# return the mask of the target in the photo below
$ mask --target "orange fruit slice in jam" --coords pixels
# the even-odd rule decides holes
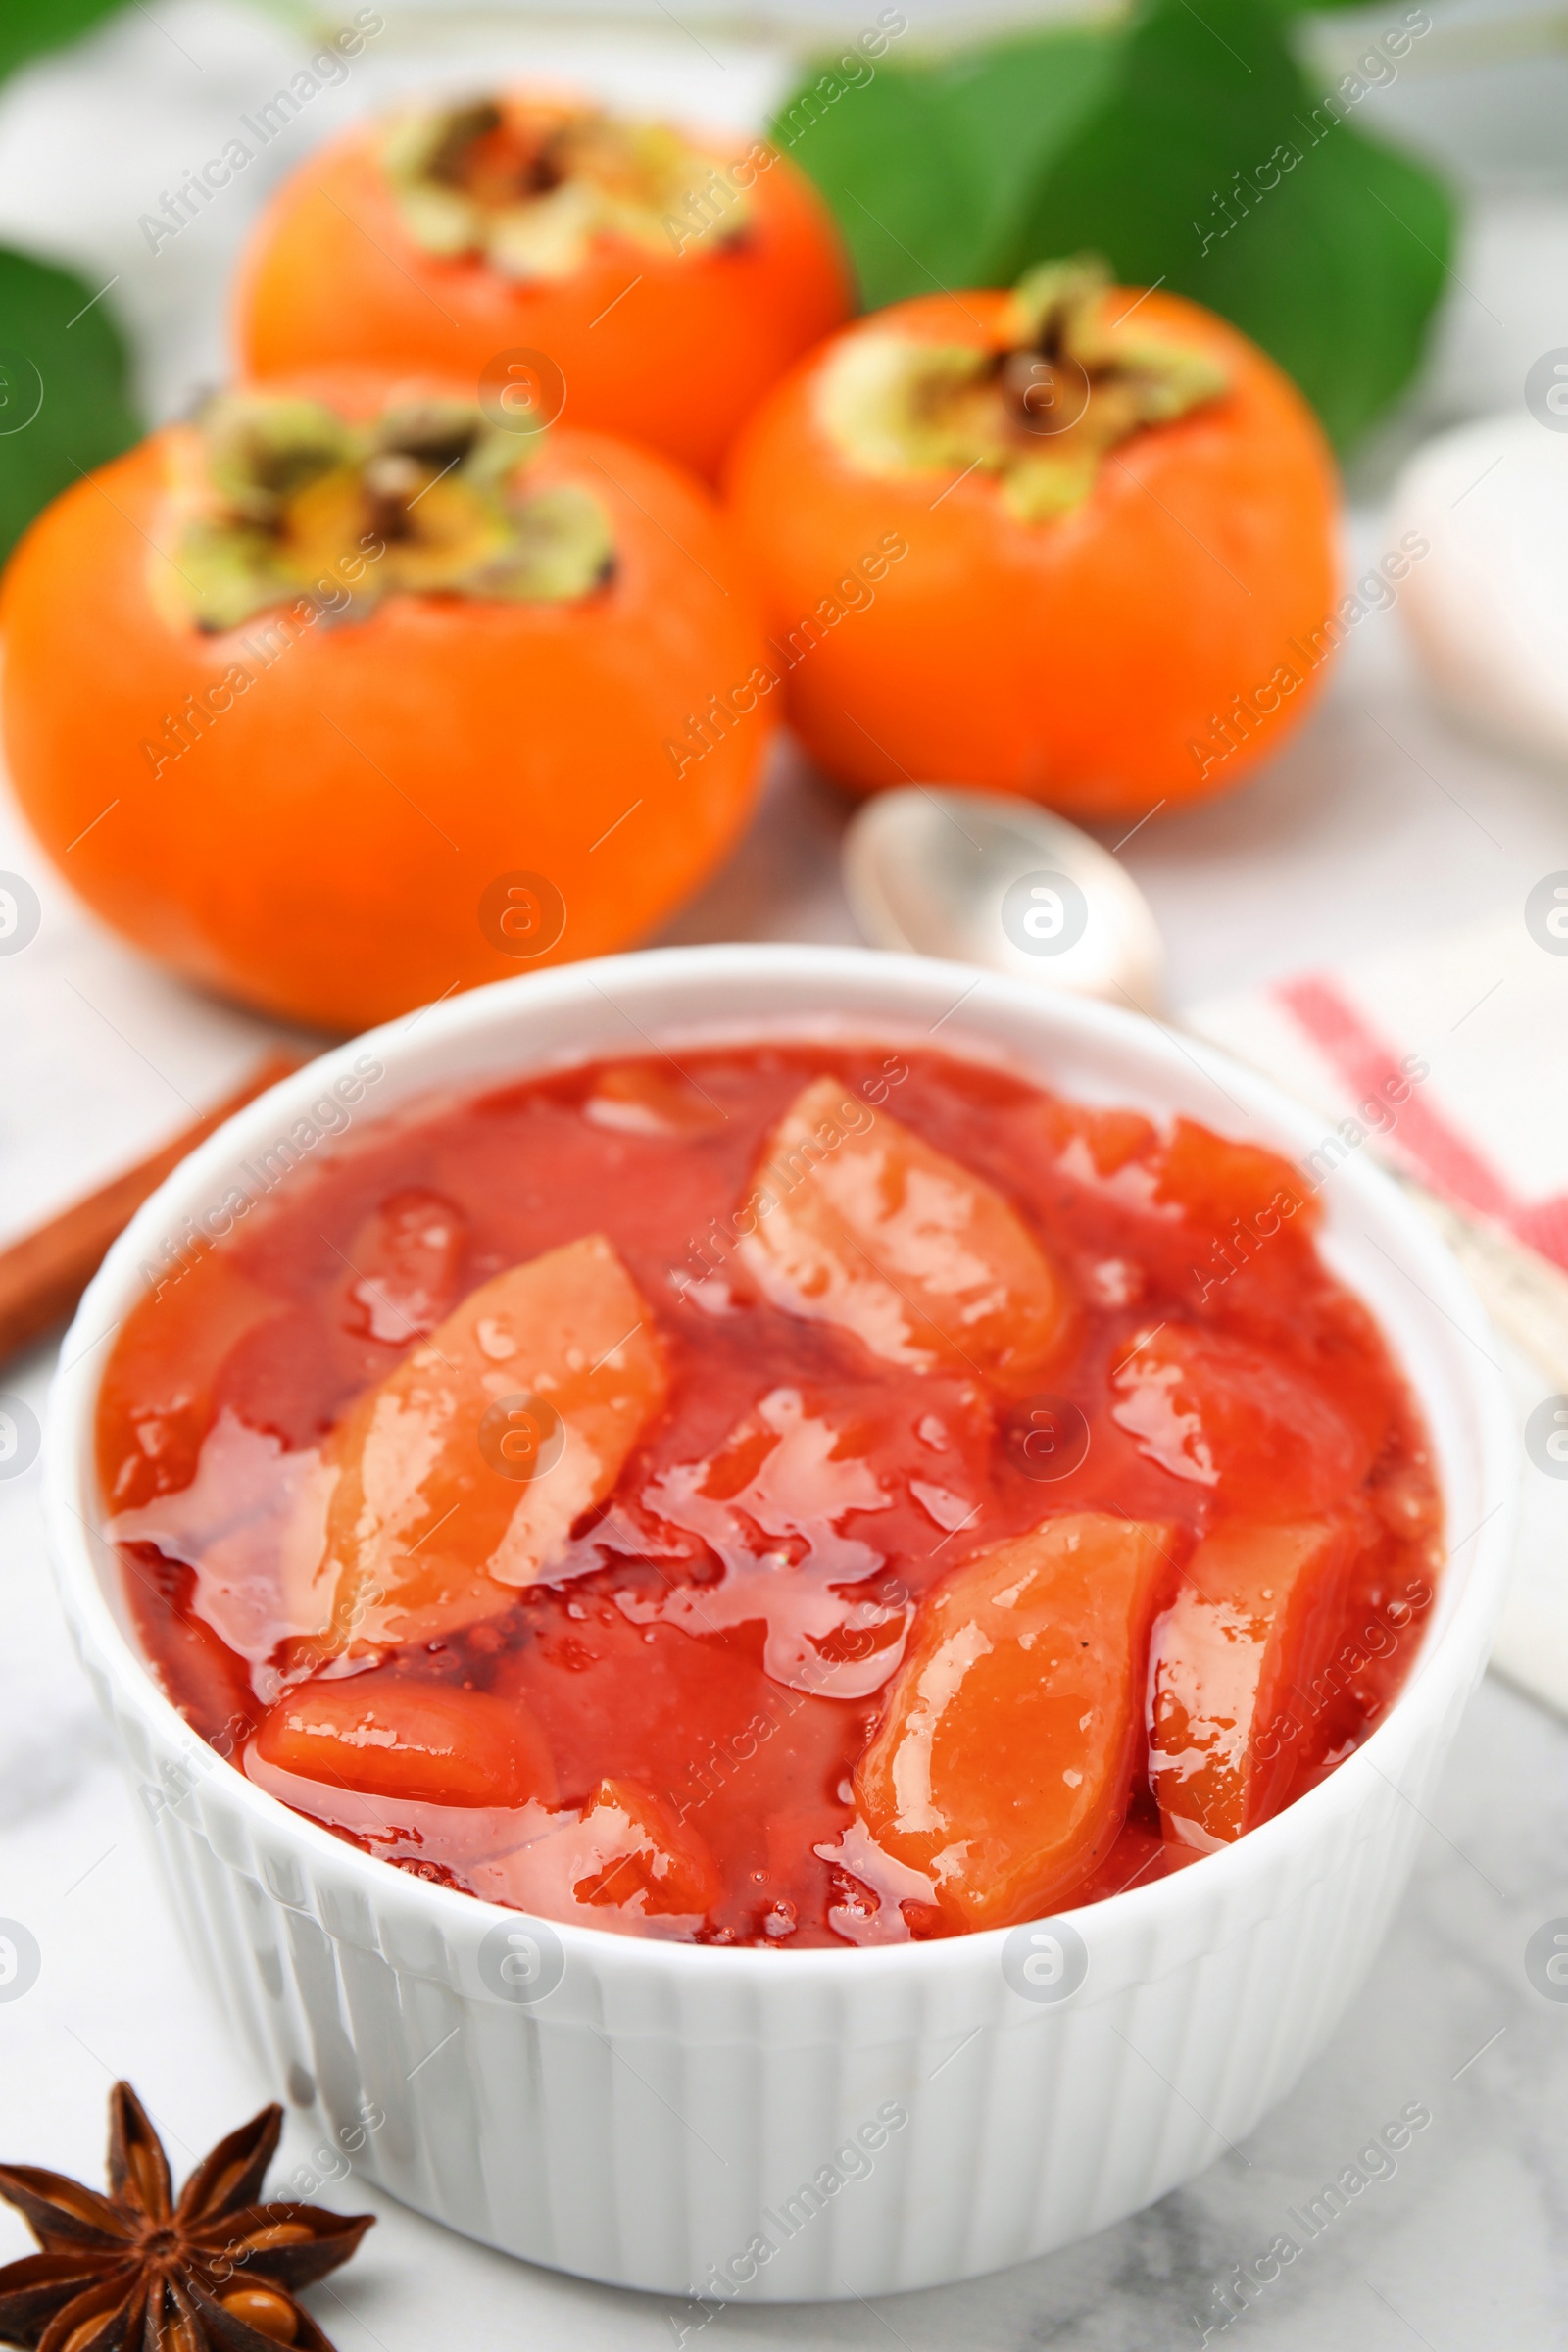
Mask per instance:
[[[743,1257],[767,1297],[788,1312],[835,1325],[856,1335],[878,1357],[917,1369],[969,1370],[1010,1386],[1025,1382],[1062,1354],[1074,1316],[1064,1280],[1003,1195],[833,1078],[823,1077],[802,1092],[772,1133],[738,1219]]]
[[[571,1887],[576,1902],[631,1908],[646,1915],[702,1915],[710,1910],[722,1894],[722,1879],[701,1836],[681,1824],[668,1804],[634,1781],[606,1779],[600,1783],[583,1813],[585,1872]]]
[[[875,1737],[854,1775],[858,1810],[883,1851],[930,1875],[941,1910],[959,1929],[986,1929],[1040,1915],[1075,1886],[1107,1850],[1122,1824],[1141,1737],[1149,1628],[1172,1573],[1173,1528],[1090,1512],[1056,1517],[967,1561],[922,1599],[908,1652]]]
[[[1175,1599],[1153,1628],[1150,1687],[1151,1773],[1167,1840],[1207,1850],[1238,1838],[1274,1810],[1292,1768],[1295,1736],[1314,1704],[1305,1686],[1323,1665],[1343,1597],[1344,1573],[1356,1551],[1350,1524],[1327,1519],[1284,1524],[1224,1523],[1199,1546]]]
[[[652,1921],[667,1932],[699,1923],[724,1896],[724,1879],[704,1837],[667,1801],[638,1779],[612,1777],[599,1780],[580,1814],[572,1811],[550,1830],[472,1869],[469,1883],[479,1896],[559,1920],[572,1919],[616,1933],[640,1933],[639,1923]]]
[[[1370,1469],[1374,1445],[1311,1374],[1271,1351],[1214,1332],[1169,1323],[1148,1334],[1115,1369],[1113,1417],[1147,1457],[1174,1476],[1214,1490],[1226,1508],[1260,1518],[1290,1519],[1325,1510],[1360,1487]]]
[[[329,1439],[324,1459],[338,1474],[328,1510],[325,1545],[306,1592],[291,1596],[293,1622],[321,1629],[309,1649],[318,1663],[350,1647],[424,1640],[500,1611],[560,1554],[577,1518],[611,1492],[630,1451],[666,1397],[666,1371],[651,1312],[608,1240],[594,1235],[501,1273],[469,1295],[385,1380],[358,1400]]]
[[[394,1800],[454,1806],[517,1807],[531,1800],[553,1803],[557,1785],[547,1744],[527,1710],[486,1693],[376,1675],[305,1685],[282,1699],[264,1722],[252,1746],[264,1765],[335,1788],[351,1788]]]

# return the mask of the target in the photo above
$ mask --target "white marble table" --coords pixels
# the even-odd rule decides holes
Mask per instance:
[[[1235,2326],[1263,2352],[1320,2352],[1329,2342],[1379,2352],[1544,2352],[1562,2342],[1568,2220],[1568,2004],[1549,2003],[1526,1982],[1523,1949],[1540,1923],[1568,1912],[1568,1726],[1491,1679],[1470,1712],[1425,1838],[1413,1886],[1369,1983],[1301,2084],[1246,2144],[1182,2193],[1078,2248],[966,2287],[866,2305],[726,2311],[702,2341],[786,2345],[1114,2352],[1200,2345],[1221,2316],[1215,2292],[1408,2101],[1432,2110],[1392,2178],[1373,2181]],[[99,2178],[108,2084],[128,2074],[144,2091],[181,2171],[276,2085],[258,2079],[188,1963],[148,1869],[134,1806],[61,1627],[44,1559],[35,1471],[0,1485],[0,1917],[24,1921],[41,1949],[39,1977],[22,1999],[0,1999],[0,2154]],[[1274,771],[1244,797],[1140,834],[1125,853],[1167,932],[1176,1004],[1518,904],[1539,875],[1568,864],[1568,787],[1458,740],[1434,711],[1405,664],[1394,616],[1360,628],[1323,712]],[[273,73],[286,38],[205,0],[169,0],[80,57],[40,69],[0,102],[0,235],[24,227],[107,275],[122,269],[151,400],[165,411],[220,364],[214,296],[243,219],[214,220],[206,242],[139,264],[132,225],[142,197]],[[265,1035],[243,1016],[195,999],[125,954],[74,909],[0,803],[0,862],[36,880],[45,919],[32,947],[0,964],[0,1238],[135,1155],[233,1079]],[[363,2256],[313,2300],[341,2352],[524,2344],[575,2352],[675,2345],[688,2312],[532,2270],[456,2238],[350,2181],[330,2201],[382,2216]],[[759,825],[726,875],[670,929],[675,937],[854,937],[835,875],[842,805],[784,756]],[[459,15],[453,39],[564,62],[621,94],[658,95],[690,75],[654,34],[595,39],[585,63],[561,25],[499,32]],[[705,111],[749,120],[778,81],[777,55],[719,44]],[[1541,1564],[1568,1550],[1568,1494],[1522,1462],[1525,1548]],[[1478,340],[1455,298],[1439,377],[1476,390],[1514,367]],[[1465,276],[1528,342],[1525,304],[1496,293],[1515,249],[1485,218]],[[409,73],[410,51],[389,45],[351,94],[354,104]],[[41,1411],[50,1349],[0,1375]],[[1533,254],[1563,254],[1560,213],[1535,213]],[[27,2233],[0,2208],[0,2260],[24,2251]],[[1515,1364],[1521,1417],[1543,1393],[1541,1376]],[[292,2117],[288,2161],[310,2157],[311,2118]]]

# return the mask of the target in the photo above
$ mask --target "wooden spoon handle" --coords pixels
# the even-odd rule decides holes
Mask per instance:
[[[239,1108],[301,1066],[304,1057],[279,1052],[266,1056],[238,1088],[156,1152],[0,1252],[0,1364],[70,1316],[110,1247],[142,1202],[190,1151]]]

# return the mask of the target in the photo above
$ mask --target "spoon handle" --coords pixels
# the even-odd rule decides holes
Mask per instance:
[[[1504,1232],[1453,1207],[1400,1171],[1389,1168],[1413,1201],[1420,1206],[1446,1241],[1497,1327],[1522,1349],[1560,1392],[1568,1393],[1568,1277],[1541,1254]]]

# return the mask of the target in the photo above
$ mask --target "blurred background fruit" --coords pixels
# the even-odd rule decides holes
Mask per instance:
[[[121,0],[15,0],[1,32],[0,223],[29,273],[54,272],[52,341],[19,309],[19,341],[0,356],[0,504],[17,524],[136,432],[135,405],[157,421],[181,415],[232,372],[233,280],[264,217],[417,106],[401,184],[421,179],[418,121],[466,124],[467,167],[481,167],[484,250],[514,230],[511,130],[474,115],[488,92],[580,92],[611,122],[715,125],[677,136],[671,186],[685,199],[685,152],[746,160],[764,136],[781,159],[740,193],[755,226],[772,187],[793,187],[831,252],[830,214],[866,305],[1007,281],[1042,253],[1099,252],[1122,285],[1184,293],[1244,330],[1306,394],[1347,469],[1358,570],[1389,556],[1376,507],[1405,453],[1436,426],[1513,402],[1529,370],[1561,340],[1550,294],[1568,264],[1568,191],[1559,131],[1568,69],[1525,0],[1446,0],[1372,15],[1259,0],[1137,0],[1121,14],[1038,15],[1013,0],[858,7],[853,0],[775,0],[751,19],[589,1],[569,23],[517,0],[456,13],[438,0],[325,0],[309,17],[256,0],[167,0],[152,14]],[[1206,783],[1265,773],[1263,787],[1171,824],[1172,795],[1126,852],[1155,898],[1200,890],[1206,917],[1175,959],[1219,953],[1206,914],[1227,893],[1246,921],[1273,865],[1305,860],[1324,919],[1354,929],[1344,865],[1295,820],[1336,792],[1401,810],[1357,846],[1391,888],[1406,873],[1402,818],[1427,795],[1471,834],[1471,797],[1441,746],[1383,716],[1380,696],[1348,683],[1305,730],[1249,720]],[[764,816],[714,894],[658,919],[692,937],[849,920],[826,873],[846,812],[804,752],[780,747]],[[657,228],[697,286],[710,266],[737,269],[745,255],[723,175],[702,181],[694,215],[659,212]],[[568,384],[547,349],[522,344],[491,353],[490,421],[542,416]],[[668,399],[684,429],[736,356],[710,336],[692,360],[644,368],[647,332],[631,342],[643,406]],[[586,173],[548,164],[545,213],[569,245],[586,179],[607,195],[604,155]],[[650,290],[639,270],[635,237],[583,340],[594,349]],[[1341,595],[1339,634],[1356,630],[1354,670],[1391,659],[1400,622],[1366,621],[1367,598]],[[690,727],[733,683],[712,673],[682,717],[670,772],[701,743]],[[79,924],[20,829],[6,860]],[[500,275],[471,257],[425,260],[461,275]],[[94,848],[91,835],[57,854],[69,880]],[[397,284],[444,336],[450,324],[401,277]],[[844,622],[821,655],[845,648],[873,611]],[[30,423],[18,394],[42,378],[47,395]],[[1443,890],[1464,900],[1459,864]]]
[[[794,371],[742,434],[729,469],[733,508],[786,662],[789,718],[814,757],[836,778],[866,790],[922,778],[1025,794],[1081,818],[1134,817],[1232,788],[1298,726],[1321,687],[1337,570],[1335,468],[1311,412],[1285,375],[1240,333],[1180,297],[1110,287],[1093,263],[1035,270],[1011,297],[986,291],[917,297],[853,326]]]
[[[5,747],[14,786],[38,837],[104,919],[185,976],[275,1015],[324,1029],[353,1030],[479,981],[628,944],[696,888],[746,823],[771,720],[765,703],[696,739],[679,766],[668,748],[719,682],[739,686],[761,661],[760,631],[719,515],[704,490],[656,455],[590,433],[519,434],[490,425],[469,399],[364,381],[215,401],[195,425],[170,427],[64,495],[35,524],[9,566],[0,617],[6,639]]]
[[[709,476],[760,393],[851,310],[849,264],[826,205],[795,166],[764,142],[687,132],[537,91],[514,91],[454,107],[406,108],[357,130],[310,159],[270,202],[244,262],[235,311],[241,364],[263,378],[332,361],[413,367],[471,380],[492,400],[530,395],[547,416],[643,441]]]

